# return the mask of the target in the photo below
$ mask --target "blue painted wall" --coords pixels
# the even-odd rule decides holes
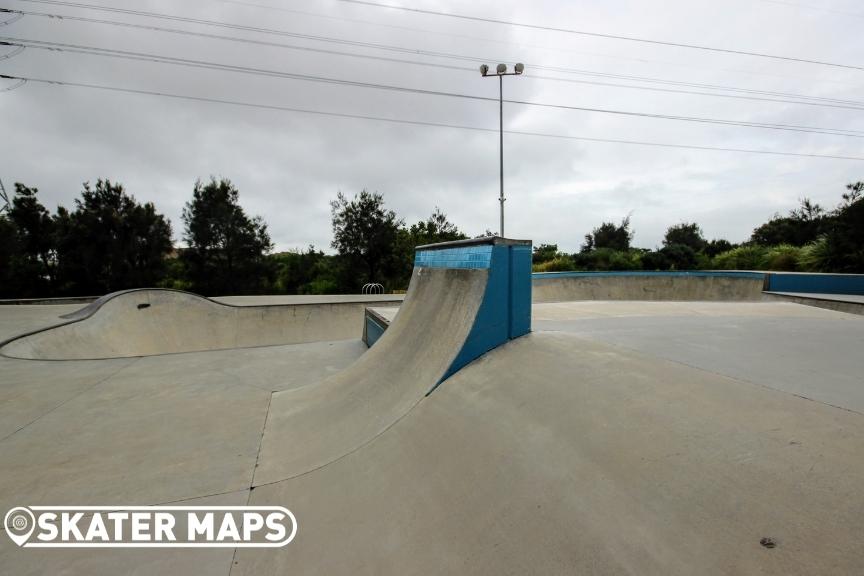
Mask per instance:
[[[512,245],[509,252],[510,261],[509,265],[510,281],[510,300],[509,309],[511,313],[509,332],[509,338],[516,338],[529,332],[531,328],[532,284],[532,247],[525,245]]]
[[[822,274],[805,274],[772,273],[768,275],[766,290],[776,292],[808,293],[864,295],[864,275]]]
[[[367,346],[370,347],[376,343],[378,339],[382,336],[387,327],[380,324],[367,312],[365,318],[364,335],[363,339]]]

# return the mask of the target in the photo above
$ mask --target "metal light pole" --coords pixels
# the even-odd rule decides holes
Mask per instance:
[[[505,203],[504,188],[503,153],[503,77],[510,75],[522,75],[525,66],[521,63],[517,63],[514,67],[514,72],[508,74],[506,64],[498,64],[495,73],[490,75],[488,66],[484,64],[480,66],[480,72],[483,77],[496,76],[499,78],[499,159],[500,181],[500,194],[499,198],[500,206],[500,236],[504,238],[504,201]]]

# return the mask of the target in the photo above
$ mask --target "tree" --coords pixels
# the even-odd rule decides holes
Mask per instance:
[[[737,245],[734,245],[730,242],[724,239],[715,239],[707,243],[704,249],[705,254],[709,257],[713,258],[719,254],[732,250]]]
[[[207,184],[197,181],[194,188],[192,200],[186,203],[182,213],[184,225],[184,240],[188,246],[182,255],[193,291],[207,295],[250,294],[263,292],[269,285],[272,272],[266,256],[272,249],[272,244],[265,224],[260,216],[248,217],[239,203],[239,192],[228,179],[217,180],[212,177]]]
[[[592,233],[585,236],[585,242],[580,250],[584,253],[597,249],[606,248],[614,250],[623,251],[629,250],[633,234],[630,228],[630,217],[628,216],[622,220],[621,224],[617,226],[613,223],[607,222],[602,223],[598,228],[593,229]]]
[[[830,223],[831,216],[827,215],[822,207],[812,202],[807,198],[802,198],[798,209],[791,210],[788,216],[784,217],[777,214],[768,222],[755,229],[751,236],[751,242],[763,246],[774,246],[784,244],[800,246],[814,242],[819,236],[823,234]]]
[[[75,200],[75,210],[71,212],[60,206],[54,221],[57,237],[58,283],[64,293],[78,295],[102,294],[123,289],[157,285],[164,275],[164,258],[172,250],[171,229],[169,221],[157,211],[152,203],[139,204],[133,196],[127,194],[121,184],[100,179],[93,188],[86,182],[80,198]]]
[[[825,260],[823,264],[827,271],[850,273],[864,273],[864,199],[861,194],[864,190],[864,181],[846,185],[849,192],[843,194],[843,202],[832,214],[824,237],[825,245]]]
[[[456,225],[448,221],[447,216],[436,206],[431,216],[425,221],[420,221],[412,225],[408,231],[413,242],[415,242],[415,247],[419,245],[430,244],[465,239],[468,237],[460,231]]]
[[[696,251],[687,244],[672,243],[665,246],[660,251],[671,269],[676,270],[691,270],[697,268],[698,261]]]
[[[557,244],[542,244],[533,248],[532,260],[532,264],[537,264],[553,260],[560,255]]]
[[[17,245],[16,230],[14,225],[8,218],[5,213],[0,213],[0,298],[8,298],[19,297],[13,275],[13,259],[17,251]]]
[[[408,228],[403,226],[399,228],[397,235],[396,262],[392,270],[391,281],[394,288],[404,289],[408,286],[413,268],[414,256],[416,247],[422,245],[466,239],[466,235],[460,231],[456,225],[448,220],[446,215],[436,206],[433,212],[427,220],[419,221]]]
[[[395,212],[385,208],[383,195],[376,193],[371,193],[364,189],[350,200],[340,191],[335,200],[331,202],[331,213],[334,236],[332,246],[347,263],[345,271],[348,276],[344,278],[356,289],[366,282],[384,282],[386,278],[397,266],[398,257],[397,242],[399,228],[403,225],[403,221],[397,218]]]
[[[799,199],[800,204],[799,208],[791,210],[790,215],[793,219],[804,222],[809,222],[816,221],[824,215],[825,211],[819,204],[813,202],[808,198]]]
[[[675,245],[687,246],[692,252],[697,253],[705,249],[708,244],[704,238],[701,229],[697,223],[680,223],[667,229],[663,242],[664,247],[668,248]],[[679,249],[676,253],[682,252]]]
[[[8,219],[14,230],[14,252],[10,259],[10,281],[18,297],[27,297],[44,296],[50,294],[54,278],[56,258],[54,227],[54,223],[48,210],[38,201],[36,188],[30,188],[20,183],[15,183],[15,191],[8,214]]]
[[[322,261],[331,257],[326,256],[323,251],[317,251],[311,244],[306,251],[294,251],[284,252],[270,256],[276,267],[276,288],[278,292],[290,294],[300,294],[309,293],[314,282],[323,279],[316,277],[325,270],[321,265]],[[335,278],[328,278],[326,284],[335,284]],[[317,287],[323,287],[324,283],[318,282]]]

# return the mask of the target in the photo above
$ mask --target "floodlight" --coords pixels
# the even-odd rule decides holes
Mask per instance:
[[[501,63],[503,64],[498,64],[496,70],[498,74],[505,74],[507,70],[507,68],[506,64]]]
[[[488,65],[484,64],[480,66],[480,69],[481,75],[486,76],[488,72],[489,68]]]
[[[522,63],[519,63],[515,64],[515,71],[517,74],[521,74],[524,70],[524,64]]]

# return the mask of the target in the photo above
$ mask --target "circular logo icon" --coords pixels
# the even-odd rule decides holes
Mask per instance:
[[[32,512],[28,509],[24,507],[17,507],[8,511],[4,519],[4,524],[8,535],[18,546],[22,546],[28,539],[35,527],[35,518]]]

